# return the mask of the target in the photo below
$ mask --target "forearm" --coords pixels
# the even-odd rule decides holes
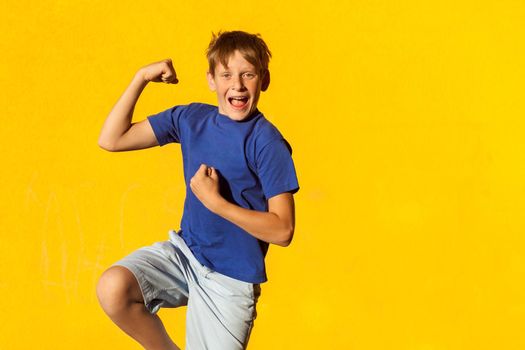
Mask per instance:
[[[244,208],[229,202],[220,194],[219,187],[219,176],[215,168],[202,164],[191,179],[189,184],[193,193],[207,209],[225,219],[240,227],[253,236],[263,241],[279,245],[284,247],[289,245],[293,237],[295,225],[295,207],[293,194],[289,192],[285,192],[272,196],[267,200],[268,206],[268,211],[257,211]]]
[[[280,218],[276,213],[270,212],[264,212],[248,209],[238,206],[223,199],[218,199],[214,204],[210,205],[211,210],[216,214],[233,223],[240,227],[255,237],[263,241],[283,246],[288,246],[292,240],[294,229],[294,224]]]
[[[105,121],[100,134],[98,143],[102,148],[111,149],[115,143],[130,127],[134,109],[140,95],[147,84],[147,82],[144,78],[140,69],[131,82],[110,112]]]

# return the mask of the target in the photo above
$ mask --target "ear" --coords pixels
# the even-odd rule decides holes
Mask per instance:
[[[261,88],[261,91],[265,91],[268,89],[270,82],[270,73],[268,69],[266,69],[263,73]]]
[[[211,91],[216,91],[216,86],[213,75],[208,71],[207,74],[207,78],[209,87]]]

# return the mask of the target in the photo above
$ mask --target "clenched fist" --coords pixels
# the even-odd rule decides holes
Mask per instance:
[[[209,210],[214,211],[215,207],[220,204],[220,203],[223,198],[220,194],[219,189],[219,176],[215,168],[209,166],[202,164],[190,181],[190,188],[195,195]]]
[[[138,73],[147,82],[162,82],[170,84],[177,84],[178,80],[171,59],[168,58],[164,60],[152,63],[148,65],[141,68]]]

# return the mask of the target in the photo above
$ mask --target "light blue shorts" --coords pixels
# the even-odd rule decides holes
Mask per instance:
[[[182,238],[177,232],[169,230],[169,240],[155,243],[153,245],[140,248],[112,265],[126,266],[134,275],[140,286],[146,307],[151,313],[155,313],[162,307],[172,308],[187,305],[186,324],[186,350],[223,349],[228,350],[245,349],[256,317],[256,304],[261,292],[260,285],[241,281],[216,272],[201,264],[195,257]]]

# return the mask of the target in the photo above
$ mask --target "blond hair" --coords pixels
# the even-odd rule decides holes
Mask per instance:
[[[209,63],[209,72],[214,75],[216,66],[219,62],[225,67],[227,67],[229,59],[237,49],[246,60],[256,67],[261,73],[268,70],[269,61],[272,55],[268,47],[259,34],[252,34],[241,31],[229,31],[223,32],[219,31],[217,35],[212,32],[212,38],[206,51],[206,55]]]

